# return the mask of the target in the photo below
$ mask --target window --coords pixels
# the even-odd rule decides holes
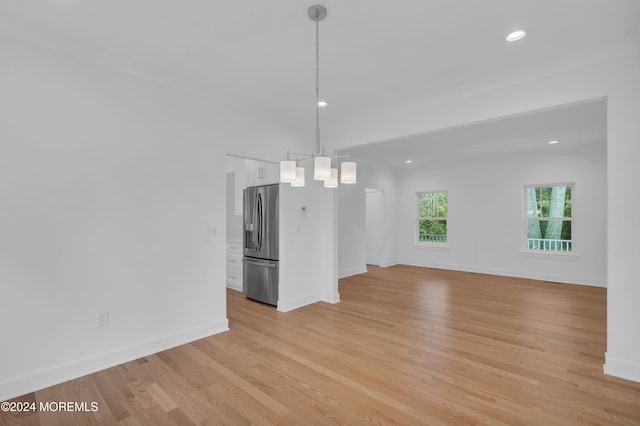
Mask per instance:
[[[556,185],[537,185],[525,186],[525,214],[524,223],[525,249],[529,251],[558,252],[572,252],[572,202],[573,184],[558,184]]]
[[[417,194],[418,198],[418,221],[417,244],[436,244],[443,245],[447,243],[448,192],[422,192]]]

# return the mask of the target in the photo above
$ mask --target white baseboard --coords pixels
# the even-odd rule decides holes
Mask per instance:
[[[351,276],[360,274],[365,273],[367,272],[367,268],[365,264],[361,267],[347,270],[339,271],[338,276],[339,279],[345,278]]]
[[[366,273],[368,272],[366,265],[364,265],[361,267],[347,270],[339,271],[338,276],[339,279],[346,278],[350,276]],[[381,261],[377,266],[384,268],[394,266],[398,264],[398,260],[389,260],[387,261]]]
[[[243,288],[240,286],[229,283],[227,283],[226,287],[233,290],[240,292],[243,292]]]
[[[605,374],[636,382],[640,382],[640,364],[636,364],[627,362],[612,358],[608,353],[605,353],[605,364],[602,366]]]
[[[340,293],[335,292],[337,293],[329,294],[323,294],[322,297],[322,301],[328,303],[332,304],[336,304],[340,302]]]
[[[307,296],[292,300],[287,301],[283,301],[279,300],[277,304],[277,310],[281,312],[288,312],[295,309],[314,303],[318,302],[322,300],[321,294],[315,294],[313,295]]]
[[[467,265],[446,264],[423,261],[409,260],[402,260],[398,263],[413,266],[469,272],[523,278],[562,283],[583,285],[601,287],[607,287],[606,280],[585,277],[563,276],[547,274],[496,268],[471,266]]]
[[[138,344],[104,353],[91,357],[75,361],[69,363],[8,380],[0,383],[0,402],[52,386],[109,368],[165,350],[229,330],[227,318],[216,322],[192,329],[165,336]]]

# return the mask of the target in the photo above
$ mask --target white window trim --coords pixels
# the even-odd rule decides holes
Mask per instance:
[[[576,219],[575,215],[576,197],[576,183],[571,181],[567,182],[559,182],[535,184],[524,184],[521,191],[522,201],[522,238],[520,252],[521,254],[545,258],[555,257],[559,258],[576,259],[580,257],[576,249],[580,247],[576,242]],[[554,186],[571,186],[571,203],[572,207],[571,226],[572,233],[571,246],[571,252],[564,252],[537,250],[528,249],[528,226],[527,205],[528,201],[527,196],[527,188],[538,187],[552,187]]]
[[[413,246],[424,248],[436,248],[434,249],[442,248],[447,249],[450,247],[449,228],[450,223],[448,213],[446,218],[422,218],[420,215],[420,206],[419,202],[421,194],[436,193],[447,193],[447,212],[449,205],[448,190],[427,190],[423,191],[417,191],[415,199],[415,217],[413,227],[414,225],[414,239]],[[447,220],[447,242],[443,244],[431,243],[419,243],[419,222],[421,219],[442,220]]]
[[[519,254],[529,257],[536,257],[542,259],[546,258],[551,259],[549,258],[572,260],[578,260],[580,256],[578,253],[573,252],[562,252],[542,251],[538,251],[521,249]]]
[[[414,242],[413,247],[424,249],[433,250],[449,250],[451,247],[449,243],[448,244],[449,238],[448,236],[447,239],[447,243],[443,244],[424,243],[420,243]]]

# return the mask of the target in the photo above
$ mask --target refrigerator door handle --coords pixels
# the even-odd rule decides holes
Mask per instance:
[[[277,267],[277,263],[271,263],[257,262],[249,260],[243,258],[243,262],[249,264],[257,266],[269,268],[273,268]]]
[[[257,208],[258,194],[255,194],[254,199],[254,207],[252,211],[253,219],[253,229],[252,238],[253,246],[253,250],[256,251],[258,250],[257,236],[257,232],[259,231],[258,217],[257,212]]]
[[[263,235],[263,211],[262,194],[258,192],[257,197],[257,216],[258,228],[257,235],[258,241],[257,243],[258,251],[262,251]]]

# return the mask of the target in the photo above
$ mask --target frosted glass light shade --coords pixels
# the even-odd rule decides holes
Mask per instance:
[[[319,156],[314,158],[314,180],[325,180],[331,178],[331,158],[329,157]]]
[[[526,33],[524,30],[518,30],[509,34],[505,39],[509,42],[517,41],[525,37]]]
[[[324,187],[327,188],[337,188],[338,186],[338,169],[336,168],[331,168],[331,176],[330,178],[325,180],[324,183]]]
[[[295,180],[291,182],[291,186],[294,187],[304,187],[305,185],[305,171],[304,167],[296,167],[296,176]]]
[[[287,160],[280,162],[280,182],[289,183],[293,182],[296,178],[296,162]]]
[[[341,165],[341,183],[346,184],[356,184],[356,162],[343,162]]]

